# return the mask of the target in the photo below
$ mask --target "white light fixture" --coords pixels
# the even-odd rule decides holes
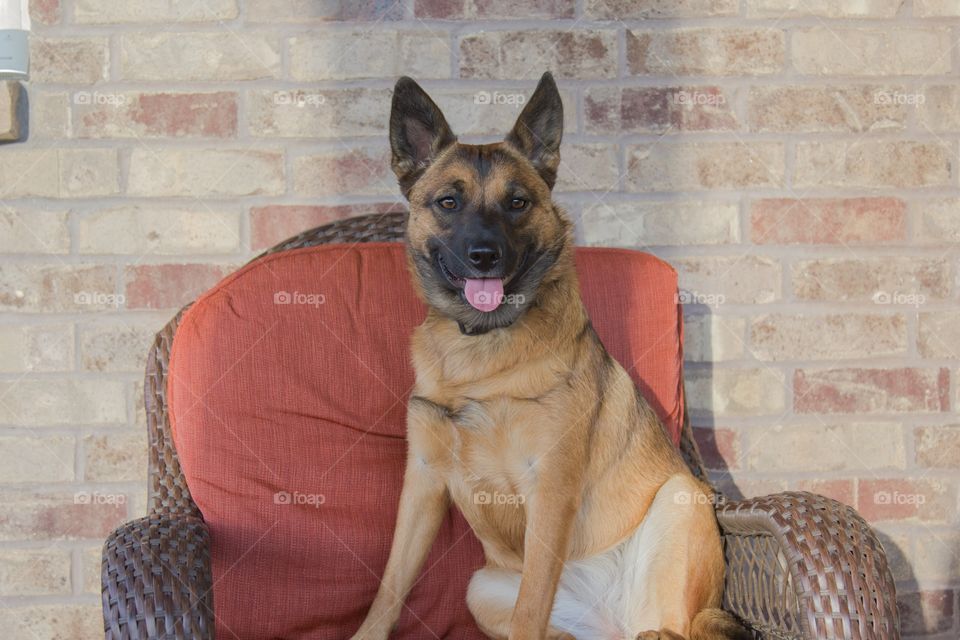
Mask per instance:
[[[30,21],[28,0],[0,0],[0,80],[27,80],[29,70],[29,47],[28,36],[30,28]]]

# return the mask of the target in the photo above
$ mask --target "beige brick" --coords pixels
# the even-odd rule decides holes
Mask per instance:
[[[584,99],[584,115],[587,131],[591,133],[618,134],[623,132],[658,133],[680,133],[686,131],[733,131],[741,128],[733,108],[736,97],[734,90],[713,86],[675,86],[671,87],[594,87],[587,90]]]
[[[937,359],[944,358],[955,359],[960,358],[960,312],[951,311],[949,312],[927,312],[919,314],[918,337],[918,350],[923,357]]]
[[[849,188],[896,187],[905,188],[947,186],[951,185],[951,166],[954,161],[951,149],[939,142],[883,141],[858,139],[853,141],[801,142],[797,144],[795,185],[802,188],[827,187],[831,186]]]
[[[48,83],[91,84],[108,79],[108,42],[106,37],[84,38],[54,38],[34,36],[30,38],[30,78],[33,83]]]
[[[922,131],[945,132],[953,132],[960,129],[960,88],[955,85],[929,85],[923,87],[922,93],[905,95],[919,95],[917,108],[919,112],[919,123]]]
[[[732,16],[738,13],[738,0],[674,0],[646,2],[638,2],[634,0],[586,0],[584,11],[587,19],[610,20],[671,18],[684,18],[718,16]]]
[[[911,556],[913,571],[911,577],[921,584],[947,584],[960,574],[960,555],[956,551],[960,546],[960,532],[953,530],[944,530],[936,531],[926,528],[912,533],[915,543],[913,552]]]
[[[69,550],[49,549],[2,549],[0,553],[0,596],[22,596],[67,595],[71,594],[71,556]]]
[[[949,28],[942,27],[846,28],[835,25],[798,29],[792,36],[792,60],[797,71],[802,74],[880,76],[903,75],[934,75],[950,73],[951,67],[949,51],[952,45]]]
[[[5,199],[28,197],[58,197],[60,189],[58,152],[54,149],[25,149],[19,148],[9,149],[5,148],[0,156],[0,199]]]
[[[75,640],[98,637],[104,633],[102,612],[100,602],[85,604],[23,605],[0,609],[0,625],[5,629],[5,640],[36,640],[40,638],[47,640]]]
[[[228,138],[236,136],[238,124],[238,94],[229,91],[192,93],[182,92],[98,92],[78,92],[74,94],[74,119],[77,138],[174,138],[195,137]]]
[[[74,350],[74,336],[72,324],[55,324],[16,325],[2,324],[0,328],[0,372],[7,373],[45,372],[66,371],[73,368]]]
[[[18,109],[21,96],[21,85],[14,81],[0,81],[0,141],[7,141],[18,140],[21,136],[21,119],[18,114]]]
[[[692,370],[687,373],[686,390],[690,409],[693,414],[708,414],[712,416],[746,416],[779,414],[783,412],[785,407],[785,381],[782,372],[766,369],[714,369],[707,370]]]
[[[108,254],[159,255],[231,253],[239,248],[239,216],[238,212],[214,211],[202,205],[191,208],[160,208],[133,206],[98,211],[80,218],[77,233],[78,250],[82,253],[95,254]]]
[[[960,198],[943,198],[915,202],[910,205],[914,218],[914,240],[922,244],[953,245],[960,242]]]
[[[904,469],[906,464],[903,433],[900,425],[880,423],[847,423],[839,425],[827,425],[819,424],[782,426],[766,426],[759,430],[749,430],[746,460],[747,467],[753,471],[802,472],[818,472],[852,470],[863,471],[887,468]]]
[[[951,287],[951,270],[948,262],[936,259],[897,257],[859,259],[829,258],[801,261],[793,267],[792,275],[794,292],[798,299],[817,301],[858,301],[873,302],[880,306],[916,308],[932,300],[944,299],[949,296]]]
[[[122,301],[115,295],[116,273],[114,266],[98,265],[75,265],[17,264],[0,264],[0,311],[46,312],[93,311],[115,309]]]
[[[626,30],[626,56],[628,73],[635,75],[697,75],[718,76],[763,75],[777,73],[783,69],[785,54],[785,35],[781,29],[765,27],[760,29],[738,28],[727,29],[709,28],[692,28],[672,30]]]
[[[318,32],[293,36],[289,41],[290,63],[290,77],[299,81],[338,80],[369,78],[394,78],[400,75],[409,75],[418,79],[449,78],[451,74],[450,63],[451,52],[449,35],[444,31],[397,31],[356,29],[348,32]],[[389,52],[389,55],[369,55],[374,51]]]
[[[835,18],[853,18],[857,17],[872,18],[891,18],[897,15],[898,10],[905,0],[862,0],[855,2],[848,2],[832,0],[747,0],[747,14],[751,17],[769,17],[778,18],[812,16]]]
[[[805,199],[771,198],[752,201],[750,208],[751,241],[757,244],[792,244],[859,245],[900,244],[906,240],[907,226],[906,204],[901,199],[889,197],[863,197],[859,198],[811,198]]]
[[[117,424],[126,422],[125,384],[121,381],[84,379],[46,379],[42,380],[23,379],[16,381],[0,381],[0,397],[4,398],[0,406],[0,423],[22,426],[59,426],[83,424]]]
[[[248,118],[250,134],[263,137],[291,137],[334,138],[344,136],[384,135],[389,118],[391,91],[387,89],[352,88],[339,90],[267,90],[251,91],[248,95],[249,114]]]
[[[146,434],[140,432],[134,433],[125,432],[111,435],[91,435],[84,437],[83,443],[85,464],[84,479],[91,482],[137,482],[145,483],[148,463]]]
[[[69,251],[70,240],[67,225],[67,213],[63,211],[49,211],[24,208],[11,208],[0,206],[0,253],[28,253],[63,254]]]
[[[101,578],[102,558],[102,547],[98,546],[84,550],[81,555],[81,563],[83,576],[82,589],[84,593],[101,594],[102,590]]]
[[[739,208],[736,202],[669,202],[606,202],[588,206],[584,211],[582,220],[583,242],[592,245],[615,246],[630,246],[710,245],[734,243],[739,241]]]
[[[75,22],[82,24],[109,24],[139,22],[180,23],[202,22],[235,19],[238,15],[237,0],[205,0],[199,3],[189,0],[170,0],[166,2],[132,2],[128,0],[76,0],[74,11]]]
[[[117,322],[102,321],[79,327],[81,367],[86,370],[111,372],[122,371],[140,372],[144,370],[147,352],[162,325],[162,321],[138,321],[132,318]]]
[[[557,77],[585,79],[617,77],[617,52],[616,31],[611,29],[592,29],[588,30],[552,30],[490,31],[464,36],[460,43],[460,76],[464,78],[538,79],[545,69],[551,69]]]
[[[949,425],[920,427],[915,428],[913,433],[917,464],[922,467],[927,468],[960,469],[960,424]]]
[[[727,303],[761,304],[779,300],[781,296],[781,268],[778,262],[770,258],[750,255],[738,257],[699,257],[669,260],[679,273],[681,292],[681,301],[685,304],[705,304],[709,306],[720,306]]]
[[[785,151],[782,142],[731,142],[667,143],[659,142],[627,146],[627,190],[636,192],[734,189],[776,187],[783,185],[785,172]]]
[[[298,195],[309,196],[340,195],[346,193],[353,195],[394,195],[397,191],[395,179],[390,167],[388,148],[379,146],[348,146],[343,145],[313,154],[295,158],[293,164],[293,188]]]
[[[601,143],[567,143],[563,149],[555,191],[596,191],[609,192],[617,189],[619,185],[618,148],[615,144]]]
[[[833,360],[888,356],[904,356],[907,350],[907,330],[905,318],[901,315],[859,315],[855,314],[803,315],[772,314],[755,319],[751,325],[750,346],[751,353],[759,360]]]
[[[70,96],[67,92],[49,92],[37,89],[31,88],[29,103],[29,125],[31,138],[35,137],[39,139],[58,139],[71,137]]]
[[[874,85],[860,86],[782,86],[751,87],[748,97],[748,120],[750,128],[755,131],[794,132],[858,132],[892,130],[902,130],[906,124],[908,106],[899,102],[899,96],[906,96],[902,88]]]
[[[925,17],[956,17],[960,16],[960,4],[955,0],[914,0],[913,7],[914,11],[914,15]]]
[[[245,5],[245,22],[250,23],[312,23],[336,21],[369,21],[374,22],[399,20],[403,18],[404,10],[404,2],[356,1],[316,2],[316,0],[246,0]]]
[[[201,198],[215,196],[269,195],[282,193],[285,185],[282,151],[215,149],[192,150],[170,149],[146,149],[138,147],[133,149],[130,160],[128,191],[131,195],[146,196],[191,196]]]
[[[182,82],[187,81],[206,80],[219,82],[279,77],[281,64],[281,45],[278,38],[249,31],[234,30],[213,33],[186,32],[125,34],[120,37],[120,79],[129,80]]]
[[[684,319],[684,359],[691,362],[718,362],[743,358],[745,352],[746,318],[713,314],[687,315]]]
[[[27,482],[68,482],[75,479],[75,470],[74,455],[76,444],[74,436],[49,436],[43,437],[21,436],[0,437],[0,482],[11,484]],[[15,387],[12,392],[16,393]]]
[[[59,153],[60,171],[60,197],[67,198],[97,197],[117,194],[119,190],[119,168],[117,151],[112,149],[61,149]]]

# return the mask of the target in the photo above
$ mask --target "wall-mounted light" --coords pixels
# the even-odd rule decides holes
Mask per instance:
[[[30,22],[28,0],[0,0],[0,80],[27,80],[29,70],[29,47],[28,36],[30,28]]]

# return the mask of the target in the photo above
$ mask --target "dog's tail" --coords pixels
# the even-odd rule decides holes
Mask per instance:
[[[690,630],[690,640],[753,640],[754,634],[745,627],[731,614],[718,608],[703,609],[693,618]]]

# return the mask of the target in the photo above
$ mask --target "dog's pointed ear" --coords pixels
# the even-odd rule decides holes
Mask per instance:
[[[456,140],[440,109],[420,86],[411,78],[404,76],[397,81],[393,95],[389,131],[391,150],[391,166],[398,179],[402,191],[405,197],[412,186],[437,155]]]
[[[556,84],[551,74],[547,71],[541,78],[535,91],[518,118],[506,141],[524,154],[533,164],[551,189],[555,184],[560,158],[559,150],[563,131],[563,112],[562,101]]]

